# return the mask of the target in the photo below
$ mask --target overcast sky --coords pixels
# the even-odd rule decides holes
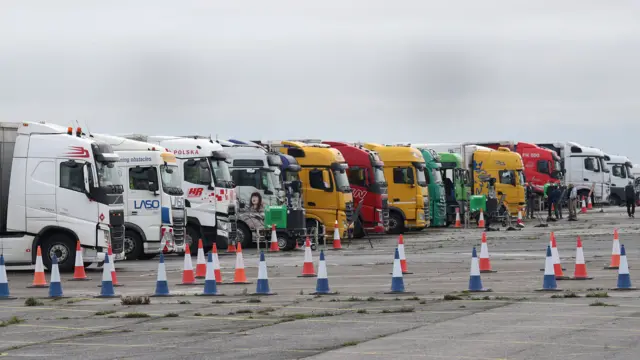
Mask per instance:
[[[141,0],[137,1],[0,0],[0,121],[48,121],[65,125],[76,119],[89,125],[91,130],[114,134],[138,132],[160,135],[200,134],[243,139],[311,138],[384,142],[433,142],[507,140],[540,142],[570,140],[627,156],[640,163],[640,1],[522,1],[514,0],[386,1],[366,0],[280,1],[276,0],[190,1]]]

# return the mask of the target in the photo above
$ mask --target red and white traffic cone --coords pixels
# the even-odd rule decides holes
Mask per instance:
[[[109,243],[108,249],[108,253],[110,262],[112,281],[112,285],[116,287],[121,286],[123,286],[123,284],[118,283],[115,267],[115,258],[113,254],[111,245]]]
[[[338,222],[336,219],[334,226],[333,245],[332,251],[333,250],[342,250],[341,244],[340,233],[338,223]]]
[[[523,227],[524,226],[522,216],[522,211],[520,208],[518,212],[517,225],[521,227]]]
[[[478,228],[484,228],[485,226],[485,221],[482,208],[481,210],[480,208],[480,212],[478,224]]]
[[[214,272],[216,283],[221,284],[222,282],[222,278],[220,264],[218,256],[218,253],[216,244],[214,242],[212,249],[212,260]]]
[[[45,276],[41,250],[40,244],[37,247],[37,252],[35,268],[34,277],[32,284],[27,288],[47,288],[48,286]]]
[[[270,246],[269,251],[272,252],[276,252],[280,251],[278,244],[276,229],[276,227],[274,223],[272,226],[271,238],[270,242]]]
[[[251,282],[247,280],[245,269],[243,256],[241,243],[238,243],[237,245],[235,270],[234,277],[232,284],[251,284]]]
[[[612,248],[611,263],[603,269],[619,269],[620,263],[620,250],[621,250],[619,241],[618,230],[614,229],[613,245]]]
[[[75,264],[73,278],[69,281],[86,281],[91,279],[87,277],[84,266],[82,255],[82,250],[81,245],[79,239],[77,242]]]
[[[587,211],[585,199],[584,195],[581,202],[581,213],[586,213]]]
[[[591,202],[591,197],[589,197],[591,196],[587,197],[587,208],[588,210],[592,210],[593,209],[592,200]]]
[[[195,274],[193,268],[190,250],[190,246],[186,245],[185,250],[183,270],[182,279],[182,283],[177,285],[195,285],[196,283]]]
[[[558,252],[556,239],[554,234],[552,233],[551,243],[551,247],[553,262],[554,271],[556,278],[556,280],[564,280],[568,279],[568,277],[564,275],[562,266],[560,261],[559,252]]]
[[[206,264],[204,252],[202,239],[199,239],[198,244],[197,256],[196,269],[195,277],[201,279],[205,278],[206,276],[206,268],[207,264]]]
[[[578,235],[577,239],[576,258],[575,264],[574,275],[573,280],[589,280],[594,278],[588,276],[584,256],[581,238]]]
[[[305,248],[304,261],[303,265],[302,274],[298,277],[316,277],[316,275],[313,263],[312,257],[311,246],[309,238],[307,238],[305,244]]]
[[[455,228],[461,228],[460,210],[459,208],[456,208],[456,209]]]
[[[401,234],[398,239],[398,248],[400,260],[401,270],[404,275],[408,274],[412,274],[412,273],[408,271],[407,263],[406,259],[403,235]]]
[[[481,273],[490,273],[497,272],[492,270],[490,260],[487,242],[486,237],[486,232],[482,232],[482,239],[480,255],[479,260],[479,268]]]

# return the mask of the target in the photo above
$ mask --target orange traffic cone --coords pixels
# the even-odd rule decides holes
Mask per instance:
[[[48,286],[45,276],[43,263],[42,258],[41,246],[37,246],[37,253],[35,269],[33,282],[31,286],[28,286],[28,288],[47,288]]]
[[[307,237],[305,244],[305,250],[303,267],[301,276],[298,277],[315,277],[316,275],[313,263],[311,250],[311,246],[309,238]]]
[[[117,278],[115,267],[115,258],[113,255],[112,248],[110,244],[109,243],[108,250],[108,254],[110,262],[109,262],[111,269],[112,281],[112,285],[115,286],[122,286],[124,285],[118,283]]]
[[[81,245],[79,240],[77,241],[76,252],[75,265],[73,278],[69,280],[74,281],[82,281],[91,280],[87,276],[85,272],[84,264],[82,256],[82,250]]]
[[[483,211],[484,210],[480,209],[480,214],[478,224],[478,228],[484,228],[485,226],[485,222],[484,218]]]
[[[214,271],[214,275],[215,277],[216,283],[221,284],[222,282],[222,278],[219,259],[218,257],[218,253],[216,244],[214,243],[212,247],[212,259]]]
[[[482,232],[482,239],[480,255],[479,260],[479,268],[481,273],[489,273],[496,272],[491,269],[491,265],[489,255],[487,242],[486,237],[486,232]]]
[[[198,244],[197,260],[195,277],[201,279],[206,277],[206,262],[204,252],[202,239],[199,239]]]
[[[591,197],[589,197],[591,196],[587,197],[587,208],[588,210],[592,210],[593,209],[592,200],[591,202]]]
[[[583,196],[581,204],[581,213],[586,213],[587,211],[586,206],[585,197]]]
[[[554,271],[556,278],[556,280],[562,280],[567,279],[569,278],[564,275],[562,266],[560,261],[559,252],[558,252],[556,239],[554,234],[552,232],[551,237],[551,248],[553,263]]]
[[[620,263],[620,249],[621,251],[618,234],[618,230],[614,229],[613,245],[612,250],[611,261],[610,265],[605,267],[605,269],[619,269]]]
[[[455,225],[456,228],[461,228],[460,210],[459,208],[456,208],[456,212]]]
[[[406,275],[407,274],[412,274],[412,273],[408,271],[407,263],[406,258],[405,252],[403,235],[401,234],[398,239],[398,247],[399,257],[401,268],[402,273]]]
[[[517,225],[520,226],[524,226],[522,216],[522,211],[520,208],[518,212]]]
[[[276,252],[280,251],[277,238],[276,228],[275,223],[272,227],[271,238],[269,251],[272,252]]]
[[[230,239],[228,242],[228,247],[226,251],[226,253],[236,253],[236,247],[232,241]]]
[[[241,244],[239,242],[237,246],[236,258],[235,271],[233,284],[252,284],[247,279],[245,270]]]
[[[333,250],[342,250],[341,244],[340,233],[337,219],[335,222],[334,228],[333,243]]]
[[[576,260],[574,272],[574,276],[571,280],[589,280],[594,278],[588,277],[587,272],[584,256],[582,245],[582,242],[580,236],[577,237]]]
[[[182,279],[182,283],[177,285],[192,285],[196,284],[195,274],[193,269],[191,255],[190,250],[190,246],[185,246],[185,250],[183,270]]]

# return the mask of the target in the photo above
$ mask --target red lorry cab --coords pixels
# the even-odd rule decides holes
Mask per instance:
[[[526,181],[532,184],[537,193],[542,194],[544,190],[544,185],[548,183],[560,183],[562,176],[560,158],[556,153],[548,149],[543,148],[531,143],[519,142],[512,142],[507,141],[501,142],[478,143],[477,145],[488,147],[496,150],[500,147],[505,147],[520,154],[524,164]]]
[[[375,152],[362,147],[340,142],[331,142],[325,141],[324,143],[340,151],[348,164],[347,172],[355,206],[357,207],[361,203],[360,219],[367,231],[377,233],[384,233],[388,227],[388,218],[389,212],[387,198],[388,197],[387,186],[383,170],[383,163]],[[356,224],[355,232],[354,236],[359,237],[363,235],[360,224]]]

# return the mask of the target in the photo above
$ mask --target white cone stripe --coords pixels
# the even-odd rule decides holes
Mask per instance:
[[[191,257],[189,254],[186,254],[184,260],[184,270],[193,270],[193,267]]]
[[[557,248],[553,247],[551,250],[552,254],[553,264],[560,264],[560,260],[559,255]]]
[[[242,253],[237,253],[236,258],[236,269],[244,269],[244,263]]]
[[[476,257],[472,257],[471,264],[470,276],[479,276],[480,274],[478,258]]]
[[[629,271],[627,259],[626,255],[622,256],[621,257],[620,259],[619,272],[617,273],[622,274],[629,274]]]
[[[392,277],[402,277],[402,273],[401,266],[399,259],[394,259]]]
[[[115,262],[113,254],[108,256],[110,256],[109,260],[110,258],[110,264],[111,272],[115,272],[116,271],[115,268]]]
[[[39,256],[36,259],[35,273],[36,272],[44,272],[44,268],[42,258],[43,257]]]
[[[0,283],[4,283],[3,284],[8,282],[5,265],[0,265]]]
[[[198,249],[197,258],[197,264],[205,264],[206,262],[203,249],[201,248]]]
[[[158,268],[157,281],[165,281],[167,280],[165,263],[159,263]]]
[[[84,267],[84,265],[82,255],[82,250],[78,250],[76,251],[75,266],[78,267]]]
[[[486,243],[482,243],[481,245],[480,258],[489,258],[488,247]]]
[[[207,262],[206,267],[205,281],[206,280],[215,280],[214,266],[213,262]]]
[[[102,281],[112,281],[112,275],[110,270],[107,266],[103,266],[103,272]],[[107,256],[109,255],[104,255]]]
[[[220,265],[217,252],[213,254],[213,260],[212,258],[213,264],[213,268],[214,270],[218,270],[220,269]]]
[[[310,247],[305,247],[305,249],[304,262],[307,263],[312,262],[312,258],[311,249]]]
[[[267,271],[267,267],[266,262],[260,261],[259,265],[258,278],[259,279],[268,279]]]
[[[328,278],[326,263],[325,261],[320,261],[318,267],[318,271],[317,278],[320,279],[324,279]]]
[[[620,247],[619,240],[615,239],[613,242],[612,254],[615,255],[620,255]]]
[[[545,268],[544,275],[555,275],[554,267],[553,265],[553,261],[551,257],[546,257],[545,264]]]
[[[334,235],[333,239],[335,240],[339,240],[340,239],[339,230],[336,224],[336,227],[334,229]]]
[[[582,247],[578,247],[576,251],[576,264],[585,264],[585,261]]]
[[[404,244],[398,244],[398,246],[399,256],[400,260],[406,260],[404,248]]]
[[[277,239],[276,231],[272,231],[271,236],[271,243],[276,243],[278,242]]]
[[[52,264],[51,274],[51,278],[50,282],[60,282],[60,278],[59,269],[57,264]]]

